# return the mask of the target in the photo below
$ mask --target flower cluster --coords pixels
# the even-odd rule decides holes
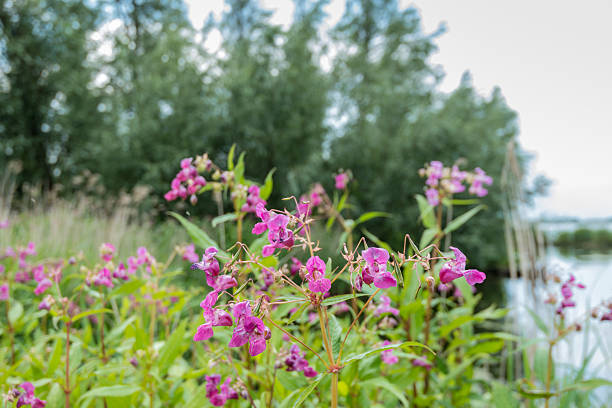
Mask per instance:
[[[573,299],[573,288],[584,289],[585,285],[577,282],[575,277],[572,273],[569,278],[562,284],[560,290],[562,298],[556,310],[556,313],[561,316],[563,316],[564,310],[568,308],[574,307],[577,305]],[[556,304],[557,300],[554,296],[550,296],[545,302],[546,303]],[[559,281],[561,279],[557,278]]]
[[[593,309],[592,313],[592,317],[595,318],[599,318],[600,321],[612,321],[612,301],[608,301],[607,304],[603,303],[600,308],[597,308]],[[603,310],[600,317],[600,315],[601,308]]]
[[[262,206],[266,206],[266,201],[260,197],[260,190],[259,186],[255,185],[251,185],[248,189],[248,195],[246,198],[246,203],[242,206],[241,211],[245,212],[256,213],[257,206],[261,204]]]
[[[466,190],[466,184],[470,184],[469,193],[481,197],[487,196],[488,192],[483,185],[491,185],[493,181],[481,168],[476,168],[473,172],[461,171],[457,165],[450,167],[444,167],[443,163],[439,161],[432,161],[423,168],[419,170],[419,174],[423,177],[427,177],[425,195],[430,205],[437,206],[443,197],[450,194],[454,194],[462,192]]]
[[[205,377],[206,381],[206,396],[210,402],[214,406],[223,406],[228,399],[238,399],[238,395],[237,391],[230,387],[231,382],[231,378],[227,377],[226,381],[222,383],[219,388],[221,380],[221,376],[217,374]]]
[[[325,293],[330,290],[331,286],[331,281],[325,277],[326,265],[324,261],[318,256],[314,256],[309,258],[306,264],[307,273],[305,276],[306,280],[309,282],[308,287],[311,292],[316,292]]]
[[[362,267],[361,274],[358,274],[353,285],[360,292],[364,283],[368,285],[374,284],[375,287],[382,289],[397,286],[397,282],[394,276],[387,269],[387,263],[389,259],[389,255],[388,251],[382,248],[377,248],[373,247],[362,251],[361,257],[365,260],[365,266]]]
[[[218,299],[218,293],[216,290],[209,293],[200,305],[203,310],[203,315],[206,322],[198,327],[197,331],[193,338],[194,341],[200,341],[207,340],[213,336],[213,327],[224,326],[232,326],[233,322],[229,313],[223,310],[214,308],[215,305]]]
[[[237,286],[237,281],[230,275],[221,275],[219,263],[215,257],[218,251],[215,247],[208,247],[202,257],[201,262],[197,262],[192,265],[192,269],[198,269],[205,272],[207,284],[216,291],[222,291]]]
[[[348,183],[350,178],[349,179],[349,174],[346,172],[341,172],[334,177],[335,183],[335,188],[339,190],[343,190],[346,189]]]
[[[192,164],[194,158],[185,158],[180,162],[181,170],[176,175],[171,184],[171,189],[163,197],[168,201],[172,201],[178,198],[185,199],[189,196],[193,205],[197,201],[196,192],[207,184],[205,178],[198,173],[198,168]]]
[[[315,377],[319,373],[311,367],[305,357],[304,353],[301,352],[298,346],[294,344],[290,349],[290,353],[284,360],[284,364],[286,367],[286,371],[300,371],[307,377]]]
[[[259,203],[256,208],[256,214],[261,220],[252,228],[252,233],[258,235],[268,231],[268,238],[269,244],[264,246],[262,249],[262,255],[266,257],[272,255],[275,249],[289,249],[293,247],[294,243],[294,232],[287,228],[290,219],[286,214],[281,214],[266,210],[263,204]]]
[[[269,328],[265,326],[261,319],[252,315],[250,304],[247,300],[238,303],[233,306],[232,312],[237,322],[237,323],[228,347],[239,347],[245,344],[249,343],[249,352],[251,356],[255,356],[263,352],[266,348],[266,341],[271,338],[271,332]]]
[[[46,401],[38,399],[34,394],[35,388],[31,382],[25,382],[20,384],[17,388],[13,389],[10,396],[11,400],[14,398],[17,399],[16,407],[29,406],[32,408],[42,408],[46,406]],[[21,388],[24,392],[18,389]]]
[[[390,306],[391,302],[391,299],[387,296],[383,295],[381,296],[380,297],[380,302],[379,304],[374,311],[374,315],[378,317],[379,316],[389,313],[395,315],[395,316],[399,315],[399,310]]]
[[[458,249],[451,246],[450,248],[454,253],[455,259],[449,261],[442,266],[439,274],[441,283],[446,284],[454,280],[463,276],[465,277],[468,284],[473,286],[478,283],[482,283],[486,278],[486,274],[475,269],[466,270],[466,256]]]
[[[385,364],[392,365],[398,363],[399,359],[395,354],[393,354],[394,349],[386,349],[388,350],[383,350],[381,353],[381,359]],[[382,346],[387,346],[392,344],[390,341],[386,340],[382,343]]]

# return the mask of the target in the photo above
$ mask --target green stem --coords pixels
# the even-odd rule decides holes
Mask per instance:
[[[338,400],[338,379],[339,375],[337,371],[332,373],[331,384],[331,407],[333,408],[337,408]]]
[[[546,388],[546,393],[548,394],[550,391],[552,372],[552,353],[554,345],[554,341],[549,341],[548,357],[547,361],[547,365]],[[549,408],[549,402],[550,396],[547,395],[545,400],[545,408]]]
[[[69,362],[70,344],[70,328],[71,322],[66,322],[66,353],[65,376],[65,384],[64,388],[65,398],[65,408],[70,408],[70,395],[71,391],[70,386],[70,366]]]

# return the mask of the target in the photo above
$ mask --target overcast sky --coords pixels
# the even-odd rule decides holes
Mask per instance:
[[[500,86],[509,104],[519,114],[521,146],[536,156],[530,173],[545,175],[554,181],[548,196],[537,201],[537,211],[544,214],[595,217],[612,215],[612,56],[612,0],[588,0],[580,3],[563,0],[523,0],[503,1],[477,0],[400,0],[401,7],[415,6],[420,10],[425,31],[432,32],[444,21],[448,31],[437,40],[439,50],[431,61],[442,66],[446,74],[441,90],[448,91],[456,88],[463,72],[468,70],[472,73],[474,86],[484,95],[489,95],[494,86]],[[192,22],[198,28],[210,12],[220,15],[224,6],[223,0],[186,0]],[[292,0],[259,0],[264,7],[275,11],[271,22],[286,25],[290,23],[293,11]],[[331,0],[326,9],[328,16],[324,26],[332,27],[344,11],[344,0]]]

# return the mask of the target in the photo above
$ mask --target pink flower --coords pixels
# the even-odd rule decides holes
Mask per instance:
[[[262,320],[252,315],[250,305],[248,301],[244,301],[235,305],[233,309],[233,315],[237,320],[237,324],[234,329],[232,337],[228,346],[231,347],[239,347],[249,342],[249,352],[251,356],[255,356],[266,350],[266,340],[271,337],[271,331],[264,325]]]
[[[28,405],[32,408],[42,408],[46,406],[46,401],[36,398],[34,394],[35,387],[29,382],[24,382],[18,386],[23,389],[25,393],[18,392],[20,395],[16,405],[17,408]]]
[[[428,179],[426,180],[426,184],[433,187],[438,185],[438,181],[442,178],[443,174],[443,166],[442,162],[438,161],[430,161],[428,169],[427,167]]]
[[[215,374],[210,376],[206,375],[206,396],[209,400],[210,403],[214,406],[223,406],[228,399],[238,399],[238,393],[234,389],[230,387],[231,379],[229,376],[224,383],[220,387],[220,391],[218,388],[221,379],[221,375]]]
[[[8,219],[7,219],[3,221],[0,221],[0,229],[4,229],[9,227],[10,223]]]
[[[472,183],[469,189],[469,192],[478,196],[479,197],[483,197],[487,195],[488,191],[484,188],[483,184],[491,185],[493,181],[491,177],[487,175],[481,168],[477,167],[474,171],[475,175],[473,176]]]
[[[435,207],[436,206],[440,203],[438,190],[434,188],[429,188],[425,192],[427,200],[430,205]]]
[[[109,243],[103,243],[100,248],[100,256],[103,261],[108,262],[109,262],[113,259],[116,248],[111,244]]]
[[[172,201],[180,197],[182,199],[186,199],[188,195],[191,196],[190,200],[194,205],[197,201],[196,195],[199,190],[206,185],[206,180],[198,174],[198,169],[192,164],[193,158],[187,158],[181,160],[180,164],[181,168],[171,183],[171,190],[166,193],[163,197],[168,201]]]
[[[261,270],[265,286],[264,289],[266,289],[271,286],[274,282],[275,281],[274,276],[275,269],[271,267],[269,268],[265,267]]]
[[[32,268],[32,272],[35,282],[39,282],[46,278],[46,276],[44,272],[44,265],[40,264]]]
[[[112,281],[112,276],[110,271],[108,268],[104,267],[105,268],[100,269],[94,277],[93,282],[94,286],[105,286],[112,289],[114,285]]]
[[[349,177],[347,173],[341,173],[335,176],[335,188],[339,190],[344,190],[349,180]]]
[[[120,262],[118,266],[113,273],[113,277],[119,279],[124,280],[128,280],[129,278],[127,271],[124,264]]]
[[[319,292],[324,293],[328,291],[331,287],[331,281],[324,277],[326,268],[325,262],[318,256],[314,256],[308,259],[306,264],[306,268],[308,272],[306,275],[306,279],[309,283],[308,287],[311,292]]]
[[[232,287],[237,286],[237,281],[229,275],[220,275],[220,265],[215,257],[218,251],[215,247],[208,247],[202,257],[202,262],[197,262],[192,265],[192,269],[199,269],[205,272],[207,284],[217,291],[222,291]]]
[[[286,371],[301,371],[307,377],[314,377],[318,374],[309,364],[304,355],[300,350],[298,346],[294,344],[290,349],[290,355],[284,359],[284,363],[286,367]]]
[[[8,300],[9,296],[9,287],[7,283],[5,283],[0,286],[0,301],[7,300]]]
[[[378,288],[383,289],[396,286],[397,282],[391,273],[387,269],[387,264],[389,257],[388,251],[382,248],[377,248],[373,247],[366,250],[362,251],[362,258],[366,261],[366,265],[362,269],[361,275],[358,275],[355,281],[355,286],[357,290],[361,290],[363,282],[368,285],[373,284]]]
[[[557,314],[562,315],[565,308],[575,307],[576,305],[574,301],[572,300],[573,294],[572,288],[584,289],[585,285],[581,283],[577,283],[574,275],[572,273],[567,281],[562,284],[561,289],[561,293],[563,298],[560,305],[557,309]]]
[[[218,292],[212,290],[200,304],[203,310],[203,315],[205,319],[205,323],[199,326],[196,333],[193,338],[194,341],[200,341],[209,339],[213,334],[213,327],[224,326],[231,326],[233,323],[231,316],[224,310],[214,308],[218,298]]]
[[[302,266],[302,264],[300,260],[294,257],[292,257],[291,260],[292,262],[290,268],[290,274],[293,275],[297,274]]]
[[[251,185],[248,190],[248,195],[246,199],[246,203],[242,206],[241,211],[246,212],[255,213],[257,205],[261,204],[265,206],[267,202],[260,197],[260,188],[256,185]]]
[[[385,364],[392,365],[398,363],[399,359],[396,355],[393,354],[394,349],[386,349],[388,350],[383,350],[381,354],[381,359]],[[383,346],[387,346],[393,344],[389,341],[387,340],[382,343]]]
[[[275,249],[289,249],[293,247],[294,241],[293,232],[287,228],[289,221],[289,217],[283,214],[279,214],[266,210],[263,204],[259,203],[256,207],[256,214],[262,221],[256,224],[252,229],[252,233],[258,235],[268,230],[268,238],[269,244],[264,246],[262,249],[262,254],[264,257],[271,256],[274,252]]]
[[[40,295],[53,285],[52,281],[47,278],[43,278],[38,284],[34,291],[35,295]]]
[[[54,298],[50,295],[48,295],[39,303],[38,308],[38,310],[50,310],[51,307],[54,302]]]
[[[474,285],[483,282],[486,278],[485,274],[475,269],[465,270],[466,262],[466,257],[460,250],[454,247],[449,248],[455,253],[455,259],[447,262],[441,269],[439,274],[441,283],[448,283],[464,275],[469,285]]]
[[[423,367],[429,370],[433,367],[431,363],[428,361],[422,358],[416,358],[412,360],[412,365],[414,366]]]
[[[183,260],[186,260],[192,263],[194,263],[198,262],[199,258],[198,254],[195,252],[195,248],[194,244],[190,244],[186,246],[185,246],[183,250],[182,257]]]
[[[137,258],[133,256],[131,256],[127,258],[128,268],[127,273],[130,274],[130,275],[135,273],[140,265]]]
[[[374,312],[374,316],[379,316],[386,313],[390,313],[396,316],[399,315],[399,310],[390,306],[391,300],[390,298],[384,295],[383,294],[380,298],[380,303],[376,308]]]

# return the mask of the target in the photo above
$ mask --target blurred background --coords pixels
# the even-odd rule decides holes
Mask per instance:
[[[126,239],[124,229],[133,223],[160,230],[153,236],[179,240],[184,237],[167,225],[167,209],[204,217],[217,211],[212,201],[201,200],[196,208],[162,200],[181,158],[208,152],[213,162],[224,163],[232,143],[246,155],[247,174],[261,182],[271,168],[276,168],[271,206],[283,207],[282,197],[305,193],[315,181],[332,190],[333,172],[350,168],[355,178],[352,194],[355,214],[377,209],[394,215],[367,228],[397,248],[406,232],[420,234],[414,195],[423,192],[423,181],[416,172],[430,159],[484,169],[495,178],[483,212],[457,234],[456,244],[470,252],[472,265],[502,276],[540,276],[551,242],[573,256],[584,250],[606,253],[612,245],[610,202],[612,165],[608,158],[610,129],[611,59],[607,42],[612,31],[605,21],[612,7],[609,1],[594,1],[579,8],[569,3],[520,1],[499,5],[485,1],[307,0],[0,0],[0,163],[4,188],[0,218],[18,217],[41,228],[44,222],[77,215],[102,221],[91,233],[121,225],[119,232],[107,231],[118,239]],[[104,217],[120,220],[109,224]]]

